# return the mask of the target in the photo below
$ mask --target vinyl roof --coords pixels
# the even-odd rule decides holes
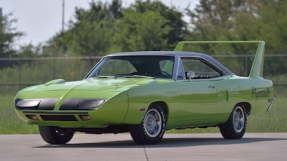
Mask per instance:
[[[124,52],[107,55],[110,56],[131,56],[133,55],[138,56],[136,55],[144,56],[142,55],[151,56],[205,56],[206,54],[197,53],[193,52],[186,52],[170,51],[137,51],[133,52]]]
[[[221,70],[224,74],[224,75],[228,75],[233,74],[228,68],[223,65],[218,61],[212,57],[206,54],[198,53],[194,52],[190,52],[172,51],[138,51],[134,52],[124,52],[107,55],[107,57],[112,56],[169,56],[190,57],[199,58],[203,59],[216,67]]]

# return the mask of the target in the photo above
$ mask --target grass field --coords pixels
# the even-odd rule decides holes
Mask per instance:
[[[28,125],[18,118],[12,106],[14,96],[12,95],[0,95],[0,134],[25,134],[36,133],[37,131],[37,130],[36,126]]]
[[[248,119],[248,130],[246,131],[253,132],[287,132],[287,99],[282,97],[278,97],[275,101],[270,112],[263,113],[256,115],[251,115]],[[1,95],[0,102],[1,103],[0,110],[0,134],[26,134],[37,133],[37,127],[32,125],[27,125],[21,120],[17,117],[12,106],[13,95]],[[174,130],[170,130],[169,133],[195,133],[218,132],[218,128],[207,128],[201,129],[195,128],[197,129]]]

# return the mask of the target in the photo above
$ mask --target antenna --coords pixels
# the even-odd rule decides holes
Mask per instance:
[[[0,18],[2,18],[3,14],[1,6],[0,9]]]
[[[65,28],[65,0],[62,0],[62,34],[64,32]]]

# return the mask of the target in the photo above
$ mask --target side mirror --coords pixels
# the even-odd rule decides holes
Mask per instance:
[[[190,71],[186,72],[186,78],[190,80],[194,78],[195,78],[195,73],[193,71]]]

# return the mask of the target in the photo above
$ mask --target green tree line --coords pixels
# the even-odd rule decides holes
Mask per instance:
[[[1,17],[0,32],[0,57],[7,57],[16,56],[20,57],[43,56],[100,56],[115,52],[128,51],[151,50],[173,50],[178,41],[186,40],[265,40],[267,45],[266,54],[285,54],[287,46],[287,11],[287,0],[200,0],[198,4],[194,10],[184,9],[179,9],[174,6],[168,6],[160,1],[154,0],[137,0],[129,6],[124,7],[121,0],[114,0],[109,3],[105,3],[100,1],[91,1],[88,9],[76,8],[74,15],[75,19],[70,21],[66,30],[62,32],[57,33],[42,45],[37,46],[29,45],[23,46],[16,50],[13,48],[15,40],[23,34],[12,27],[15,20],[11,20],[11,16],[5,16]],[[248,45],[222,45],[212,45],[190,46],[185,50],[207,53],[213,55],[250,55],[255,53],[256,46]],[[273,67],[266,70],[276,72],[285,72],[279,69],[286,66],[284,60],[267,61]]]

